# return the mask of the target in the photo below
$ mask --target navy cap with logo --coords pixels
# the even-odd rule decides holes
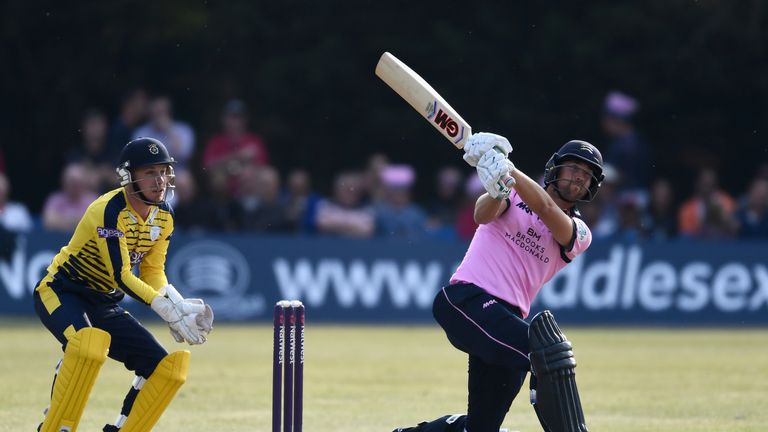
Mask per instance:
[[[171,164],[175,162],[162,142],[156,139],[147,137],[141,137],[127,143],[122,150],[119,159],[119,166],[124,166],[125,168],[134,169],[143,166],[158,164]]]
[[[176,162],[170,155],[167,149],[163,143],[157,139],[146,137],[141,137],[131,141],[125,145],[120,154],[117,172],[120,178],[122,186],[131,182],[130,171],[137,168],[150,165],[163,164],[173,164]]]
[[[132,171],[138,168],[151,165],[171,165],[177,163],[171,156],[163,143],[153,138],[142,137],[134,140],[125,145],[120,153],[120,160],[115,170],[120,180],[120,186],[125,186],[134,182]],[[165,203],[168,198],[164,195],[162,200],[158,201],[150,201],[139,188],[131,193],[138,195],[139,199],[148,204],[156,205]],[[166,175],[167,181],[166,188],[173,193],[174,186],[173,181],[175,176],[173,172],[173,167],[171,166]]]

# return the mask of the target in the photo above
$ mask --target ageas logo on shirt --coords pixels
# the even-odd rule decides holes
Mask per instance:
[[[124,233],[118,229],[112,228],[100,227],[96,228],[97,233],[100,238],[119,238],[124,237]]]

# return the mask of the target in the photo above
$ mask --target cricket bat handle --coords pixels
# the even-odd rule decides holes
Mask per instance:
[[[516,182],[514,178],[508,173],[507,173],[503,175],[501,179],[504,185],[511,190],[515,184]],[[500,148],[496,148],[494,149],[502,154],[504,154]]]
[[[505,173],[501,178],[502,181],[505,187],[511,190],[515,184],[516,182],[514,178],[508,173]],[[499,147],[494,147],[494,151],[495,150],[506,157],[507,157],[507,154]],[[471,134],[471,129],[470,131],[470,136]]]
[[[504,174],[506,175],[502,176],[502,180],[506,188],[512,189],[516,182],[514,178],[510,175],[508,174]]]

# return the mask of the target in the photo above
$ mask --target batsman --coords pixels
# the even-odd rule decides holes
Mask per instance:
[[[570,140],[551,156],[545,166],[543,187],[514,166],[508,157],[513,148],[505,137],[489,133],[479,133],[471,136],[464,147],[466,162],[475,167],[487,192],[477,199],[474,210],[474,219],[479,225],[462,262],[446,286],[439,291],[433,303],[433,314],[454,347],[468,354],[468,409],[465,415],[447,415],[415,427],[395,429],[395,432],[498,432],[506,414],[530,370],[531,403],[545,432],[585,432],[587,428],[575,380],[576,363],[571,344],[563,334],[549,311],[542,311],[527,322],[531,304],[542,286],[591,244],[591,232],[580,216],[576,204],[594,199],[604,177],[602,156],[596,147],[584,141]]]
[[[189,351],[167,352],[147,329],[118,304],[126,294],[148,306],[167,322],[176,341],[192,345],[204,343],[212,328],[213,312],[201,299],[184,299],[168,281],[164,269],[166,255],[174,226],[173,212],[166,199],[174,187],[173,159],[161,141],[150,138],[140,138],[125,144],[116,169],[121,187],[102,195],[91,204],[78,224],[70,241],[55,257],[34,292],[34,307],[42,323],[62,345],[64,355],[56,368],[50,402],[38,431],[47,432],[76,431],[93,386],[107,356],[120,362],[136,374],[116,421],[103,427],[104,432],[145,432],[151,430],[186,379],[190,355]],[[133,271],[138,266],[138,277]]]

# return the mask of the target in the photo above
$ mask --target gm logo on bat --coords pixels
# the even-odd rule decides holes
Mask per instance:
[[[454,142],[459,142],[464,137],[464,127],[460,126],[456,121],[451,118],[449,114],[439,107],[437,100],[435,100],[426,106],[426,118],[434,122],[439,128],[443,130],[452,138],[459,138]]]

